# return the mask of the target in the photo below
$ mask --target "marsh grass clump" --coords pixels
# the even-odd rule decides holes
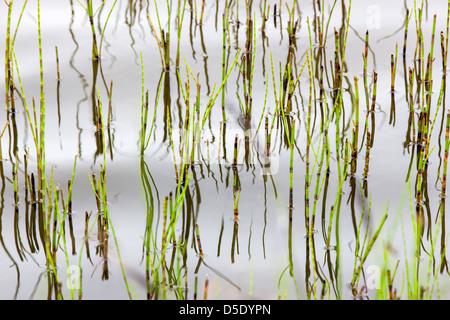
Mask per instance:
[[[403,26],[379,44],[377,32],[361,29],[351,0],[312,1],[309,7],[300,2],[236,1],[129,1],[124,9],[114,1],[78,1],[89,31],[88,50],[90,79],[82,73],[82,62],[74,57],[82,44],[73,28],[75,17],[73,5],[69,30],[75,47],[69,60],[63,43],[53,43],[51,64],[46,64],[47,27],[41,19],[41,1],[32,6],[25,0],[16,8],[16,1],[4,1],[5,72],[4,117],[0,123],[0,219],[5,223],[9,207],[12,228],[1,227],[0,244],[17,276],[16,298],[19,294],[21,268],[30,258],[44,265],[42,276],[47,282],[46,299],[90,299],[91,279],[98,272],[102,282],[123,282],[122,297],[153,300],[184,299],[210,299],[214,297],[270,297],[306,299],[432,299],[445,297],[448,283],[446,194],[450,122],[450,113],[446,104],[450,6],[448,2],[446,21],[441,10],[429,16],[425,1],[415,1],[401,12]],[[53,159],[63,159],[71,149],[60,139],[61,158],[54,154],[54,124],[62,137],[73,111],[78,143],[68,175]],[[27,66],[19,42],[21,20],[29,14],[36,18],[31,27],[37,45],[35,66]],[[120,36],[123,10],[132,48],[133,57],[124,58],[105,30],[113,22],[112,36]],[[260,281],[269,262],[278,280],[267,294],[268,281]],[[133,255],[123,243],[137,238],[141,259],[133,266]],[[131,195],[116,206],[112,190],[117,187]],[[121,178],[139,177],[138,193]],[[138,224],[133,235],[121,233],[129,228],[121,223]],[[381,45],[388,47],[382,60],[374,56]],[[372,270],[380,270],[374,289]],[[131,74],[116,73],[118,64]],[[236,282],[237,272],[249,275]],[[85,150],[94,146],[92,160]],[[79,186],[83,181],[91,185],[85,190]],[[81,82],[81,94],[73,82]],[[266,244],[275,239],[277,248]],[[120,268],[120,278],[113,273]],[[44,281],[38,278],[36,288]],[[79,77],[70,77],[74,70]]]
[[[165,31],[161,26],[161,22],[158,7],[156,0],[154,2],[155,10],[157,17],[159,32],[155,29],[149,13],[147,15],[153,33],[157,42],[158,47],[160,54],[162,67],[167,71],[170,69],[170,60],[171,18],[171,6],[168,0],[166,1],[167,15],[168,13],[167,24],[167,28]],[[183,2],[183,8],[180,15],[180,7],[181,3],[178,0],[177,25],[177,34],[178,44],[176,62],[177,68],[179,63],[179,51],[181,31],[184,18],[184,16],[186,1]]]
[[[98,43],[96,28],[94,22],[95,17],[107,1],[103,1],[94,11],[93,0],[86,0],[86,4],[84,5],[78,0],[77,1],[82,7],[85,11],[88,17],[92,35],[92,53],[91,58],[97,60],[101,58],[101,52],[103,40],[106,28],[111,14],[118,0],[115,0],[112,5],[107,18],[103,27],[101,31],[100,43]]]

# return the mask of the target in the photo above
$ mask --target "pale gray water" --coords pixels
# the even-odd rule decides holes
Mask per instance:
[[[239,253],[232,264],[233,232],[233,175],[229,164],[220,166],[213,158],[210,173],[205,164],[196,166],[198,185],[191,181],[191,194],[206,263],[239,286],[240,291],[203,264],[198,273],[199,293],[201,297],[206,273],[209,278],[209,298],[248,299],[252,280],[252,298],[275,299],[279,296],[297,298],[294,282],[286,269],[279,287],[278,280],[289,264],[288,257],[289,151],[282,147],[277,159],[279,165],[264,186],[259,163],[248,169],[242,163],[238,168],[242,188],[239,204]],[[146,16],[147,1],[129,2],[119,0],[110,18],[103,43],[101,68],[107,86],[114,80],[112,104],[113,112],[112,132],[114,140],[111,160],[109,148],[106,155],[109,207],[128,281],[137,299],[146,298],[145,264],[141,258],[146,217],[145,198],[140,177],[139,140],[141,93],[141,52],[144,63],[145,88],[150,94],[150,120],[153,115],[154,100],[161,70],[159,53]],[[55,178],[64,190],[72,172],[74,157],[78,156],[74,188],[74,232],[79,253],[84,234],[84,213],[96,210],[94,195],[89,180],[90,172],[98,172],[102,157],[96,157],[91,91],[98,88],[106,111],[107,93],[100,73],[93,89],[90,25],[85,13],[77,1],[41,1],[41,17],[47,113],[46,126],[46,160],[49,172],[53,165]],[[405,228],[411,231],[408,193],[405,201],[401,201],[410,155],[402,149],[408,122],[408,106],[405,102],[402,57],[405,5],[403,1],[378,1],[374,7],[371,1],[353,1],[346,55],[348,80],[353,87],[353,76],[359,76],[361,124],[365,119],[362,76],[364,43],[363,38],[369,22],[370,31],[369,73],[376,69],[379,77],[377,101],[375,144],[370,155],[369,190],[372,201],[372,230],[376,229],[389,201],[389,217],[381,235],[388,240],[388,231],[394,230],[395,240],[393,246],[401,256],[403,252],[401,229],[396,217],[404,216]],[[192,25],[192,39],[190,33],[190,10],[186,11],[182,32],[180,72],[182,81],[186,79],[184,58],[194,74],[200,73],[202,112],[213,89],[221,84],[222,39],[221,18],[223,3],[219,4],[219,21],[215,27],[216,2],[207,2],[204,15],[204,27]],[[3,248],[0,252],[1,291],[0,299],[12,299],[18,287],[17,298],[28,300],[38,282],[33,298],[42,299],[47,296],[47,280],[37,281],[45,269],[45,254],[25,254],[27,261],[19,262],[15,247],[12,184],[6,179],[3,199],[2,232],[4,245],[18,264],[20,282],[18,286],[16,270]],[[294,111],[297,122],[294,174],[293,263],[300,296],[305,299],[305,260],[304,193],[305,164],[298,151],[303,155],[306,141],[304,110],[308,101],[307,66],[300,79],[301,95],[296,90]],[[283,31],[273,25],[272,8],[277,1],[267,1],[272,4],[265,35],[267,39],[263,49],[259,3],[255,2],[257,40],[253,105],[253,127],[258,126],[264,100],[266,74],[269,82],[266,112],[272,113],[275,109],[270,64],[271,52],[278,80],[278,63],[286,61],[288,42],[286,23],[288,19],[285,4],[282,13]],[[15,50],[26,97],[31,107],[31,97],[39,98],[39,66],[36,3],[28,3],[16,39]],[[114,244],[110,239],[109,281],[101,281],[101,258],[95,255],[96,231],[90,236],[92,265],[83,256],[83,299],[128,299]],[[172,156],[168,141],[164,141],[163,98],[161,93],[155,136],[144,157],[157,188],[155,216],[159,213],[159,229],[162,222],[162,200],[176,185]],[[347,196],[351,191],[345,182],[340,219],[340,282],[342,299],[352,297],[345,284],[351,281],[354,259],[354,238]],[[444,2],[429,1],[424,19],[425,49],[429,48],[433,13],[438,13],[433,76],[435,81],[433,100],[436,105],[442,75],[439,32],[445,30],[447,6]],[[243,133],[239,123],[240,112],[235,92],[242,94],[242,80],[234,69],[227,83],[227,161],[232,162],[234,135]],[[439,112],[432,144],[436,146],[431,157],[428,182],[433,222],[439,206],[439,183],[435,186],[436,174],[443,151],[438,144],[441,116]],[[299,1],[301,13],[297,38],[296,66],[299,70],[306,58],[304,53],[309,47],[307,17],[315,16],[311,1]],[[22,106],[16,98],[20,156],[30,147],[30,168],[34,169],[36,156]],[[396,84],[396,125],[389,125],[390,99],[390,55],[395,52],[395,42],[400,46]],[[203,146],[206,138],[216,137],[210,149],[219,149],[219,124],[222,119],[219,95],[204,133]],[[178,127],[178,102],[183,107],[172,63],[170,72],[170,95],[174,128]],[[341,2],[336,5],[328,34],[327,60],[333,60],[334,44],[333,28],[342,28]],[[187,254],[189,287],[188,298],[192,298],[194,274],[198,258],[191,245],[195,238],[192,225]],[[238,49],[245,45],[245,24],[235,33],[236,24],[231,24],[230,65]],[[324,270],[325,244],[319,215],[316,219],[316,246],[318,261]],[[61,120],[58,124],[57,105],[55,46],[58,46],[61,76],[60,97]],[[333,135],[332,162],[327,213],[335,200],[336,188]],[[407,62],[411,67],[416,39],[414,17],[410,21]],[[366,264],[384,267],[381,238]],[[66,297],[67,292],[64,257],[61,251],[60,275]],[[157,1],[163,29],[167,20],[165,1]],[[98,16],[103,26],[113,1],[109,0]],[[14,27],[24,1],[14,1],[13,22]],[[361,181],[365,148],[359,154],[357,178]],[[172,60],[176,54],[175,22],[172,21]],[[155,27],[157,22],[153,1],[148,1],[149,12]],[[6,18],[0,20],[0,38],[5,40]],[[26,240],[22,207],[20,217],[22,241]],[[1,103],[0,127],[6,122],[6,111]],[[239,18],[244,21],[245,1],[240,1]],[[7,159],[8,139],[2,139],[3,156]],[[0,6],[1,17],[7,17],[6,4]],[[78,265],[79,254],[70,257],[71,264]],[[5,172],[10,175],[11,163],[5,162]],[[441,286],[448,287],[448,277],[443,277]],[[359,218],[362,208],[358,200],[356,210]],[[315,182],[314,175],[310,198],[312,203]],[[413,9],[413,1],[406,1],[408,7]],[[4,52],[4,41],[1,42],[0,52]],[[173,19],[177,2],[173,1]],[[372,17],[380,18],[370,25]],[[343,98],[349,106],[349,95]],[[23,176],[19,182],[23,192]],[[328,9],[332,1],[325,1]],[[223,220],[223,234],[219,237]],[[317,210],[322,211],[321,200]],[[347,111],[346,118],[353,116]]]

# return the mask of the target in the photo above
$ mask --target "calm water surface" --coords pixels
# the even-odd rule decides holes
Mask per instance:
[[[101,63],[96,74],[91,56],[92,36],[88,16],[78,1],[56,1],[42,0],[41,18],[46,120],[46,159],[48,180],[53,167],[53,179],[65,192],[77,157],[76,171],[73,187],[73,240],[66,234],[69,264],[77,267],[81,260],[83,299],[128,299],[120,259],[133,297],[139,299],[147,298],[146,268],[143,247],[148,210],[142,177],[150,179],[154,204],[153,231],[157,244],[151,252],[160,257],[164,197],[176,191],[177,183],[168,133],[166,107],[170,108],[174,141],[180,136],[185,112],[185,106],[176,73],[186,82],[186,63],[196,78],[199,73],[201,115],[209,98],[222,82],[222,16],[226,1],[206,1],[202,25],[195,23],[195,1],[187,2],[180,40],[180,67],[176,68],[176,16],[178,1],[171,1],[171,63],[169,71],[163,71],[157,43],[147,16],[158,30],[154,1],[117,1],[109,19],[103,40]],[[205,278],[209,281],[208,298],[235,299],[307,298],[316,275],[312,274],[311,251],[305,227],[306,112],[309,100],[309,78],[306,64],[294,93],[291,117],[296,120],[293,177],[293,219],[289,220],[289,169],[290,151],[281,140],[284,134],[276,120],[272,175],[263,175],[258,156],[263,151],[264,119],[261,125],[252,163],[245,163],[243,119],[236,93],[243,97],[242,79],[236,66],[231,72],[226,84],[225,105],[227,114],[225,144],[222,135],[221,93],[213,107],[200,141],[203,157],[194,165],[181,212],[184,217],[175,227],[175,234],[186,239],[182,284],[188,284],[186,298],[193,299],[196,280],[198,284],[198,297],[203,297]],[[338,190],[335,144],[335,124],[330,125],[331,161],[326,201],[323,188],[317,206],[315,251],[320,278],[327,284],[325,298],[353,299],[349,286],[355,262],[355,238],[352,216],[358,217],[371,203],[371,218],[361,228],[374,233],[388,207],[388,219],[364,266],[368,276],[372,275],[368,266],[377,266],[382,274],[400,260],[396,286],[399,292],[406,280],[405,251],[410,262],[414,259],[414,234],[410,206],[414,206],[415,159],[410,180],[406,182],[412,151],[404,147],[410,114],[405,89],[405,77],[402,54],[406,8],[414,11],[414,1],[384,1],[352,1],[343,76],[345,137],[351,140],[355,75],[359,77],[360,113],[358,168],[354,177],[357,185],[362,184],[366,147],[362,142],[366,114],[362,72],[365,31],[370,28],[370,49],[368,53],[369,91],[372,100],[373,70],[378,73],[374,142],[370,155],[367,196],[345,180],[339,217],[333,217],[331,243],[340,249],[327,251],[323,230],[327,228]],[[17,148],[19,163],[19,214],[15,215],[13,185],[11,177],[14,138],[11,125],[1,139],[4,171],[1,198],[0,299],[47,299],[49,290],[44,250],[33,253],[29,245],[25,198],[23,154],[29,149],[28,171],[36,169],[36,153],[20,94],[19,83],[15,77]],[[256,31],[252,121],[255,131],[263,112],[272,120],[275,109],[271,64],[272,57],[277,82],[279,78],[279,62],[284,68],[289,50],[288,19],[294,1],[283,2],[281,15],[273,17],[273,7],[280,1],[266,1],[271,5],[265,31],[261,30],[263,1],[253,1],[252,10]],[[329,21],[325,57],[320,58],[314,16],[322,16],[319,6],[311,1],[297,1],[294,18],[298,24],[293,51],[293,70],[297,75],[306,61],[309,44],[308,20],[311,28],[314,69],[325,61],[325,85],[328,107],[332,108],[332,71],[330,64],[334,59],[334,29],[345,35],[348,1],[337,1]],[[108,206],[117,239],[117,246],[110,233],[107,279],[103,270],[104,259],[96,250],[100,245],[94,218],[98,211],[90,180],[91,173],[98,175],[104,157],[98,145],[93,107],[100,96],[106,114],[111,80],[113,81],[111,128],[105,130]],[[31,2],[25,7],[14,45],[15,52],[26,99],[30,107],[32,96],[39,100],[39,57],[36,3]],[[434,148],[430,156],[427,180],[427,215],[432,235],[424,237],[424,249],[435,244],[436,262],[439,266],[442,226],[436,224],[440,201],[440,183],[437,173],[442,174],[445,132],[445,98],[437,117],[430,144]],[[443,75],[439,32],[446,30],[447,7],[444,1],[425,1],[423,17],[425,55],[430,51],[433,15],[437,13],[431,122],[434,116]],[[229,67],[240,48],[244,53],[247,33],[245,1],[238,2],[240,25],[236,23],[236,1],[231,1],[226,56]],[[141,54],[144,73],[144,87],[149,93],[149,120],[153,117],[158,86],[162,86],[153,135],[143,157],[139,155],[141,116]],[[310,154],[310,203],[313,203],[317,168],[314,157],[321,146],[319,100],[313,101],[315,123]],[[391,121],[391,58],[397,42],[399,52],[395,88],[395,126]],[[57,257],[59,278],[64,298],[69,298],[67,266],[61,244]],[[406,58],[407,68],[413,67],[416,42],[414,15],[410,21]],[[98,39],[114,1],[108,0],[94,18]],[[233,180],[236,173],[240,180],[239,215],[236,222],[233,212]],[[6,38],[7,7],[3,2],[0,6],[0,39]],[[166,1],[157,1],[162,29],[168,30]],[[234,138],[237,134],[242,140],[237,168],[232,167]],[[15,0],[12,11],[12,27],[14,31],[24,2]],[[448,275],[444,272],[439,278],[441,298],[448,298]],[[91,213],[89,240],[90,260],[85,245],[85,212]],[[0,107],[0,127],[11,121],[3,98]],[[324,1],[324,15],[327,21],[335,1]],[[195,224],[201,240],[203,260],[200,264]],[[61,79],[58,85],[55,46],[58,50]],[[370,287],[363,295],[373,298],[381,293]],[[424,252],[422,272],[426,275],[429,258]],[[171,262],[173,249],[171,245],[166,254],[167,265]],[[191,101],[195,100],[195,84],[191,76]],[[357,194],[353,205],[348,200],[352,190]],[[386,244],[390,244],[388,262],[384,255]],[[198,21],[202,2],[196,1]],[[323,284],[317,277],[318,296]],[[267,78],[267,104],[263,110]],[[173,289],[168,288],[168,298],[174,298]],[[405,228],[405,244],[402,235],[402,220]],[[0,51],[4,52],[5,44],[3,39]],[[320,89],[316,78],[316,96]],[[211,162],[206,161],[208,147]]]

